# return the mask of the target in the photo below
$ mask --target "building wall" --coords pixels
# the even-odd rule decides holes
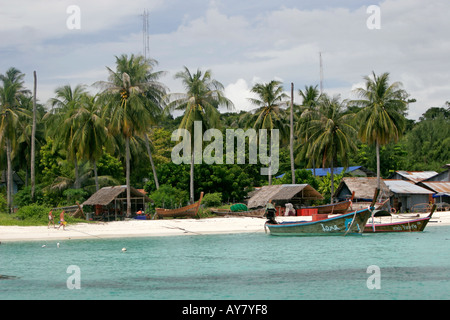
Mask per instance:
[[[391,198],[391,206],[395,208],[401,212],[410,212],[412,207],[417,204],[429,203],[429,195],[427,194],[394,194]],[[401,203],[401,208],[400,206]]]

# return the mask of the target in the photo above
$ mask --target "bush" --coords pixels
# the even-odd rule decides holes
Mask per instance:
[[[178,189],[169,185],[161,185],[159,189],[153,192],[148,197],[153,200],[155,208],[177,208],[181,206],[185,206],[189,199],[189,195],[187,191],[181,190]]]
[[[33,204],[34,205],[25,206],[21,208],[17,211],[17,217],[22,220],[32,220],[36,222],[44,222],[48,221],[48,213],[52,209],[41,205]]]
[[[203,196],[202,203],[203,204],[207,207],[209,207],[220,206],[222,203],[222,194],[217,192],[215,193],[209,193]]]

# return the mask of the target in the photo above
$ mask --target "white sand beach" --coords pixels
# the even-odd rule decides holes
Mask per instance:
[[[71,224],[67,225],[65,230],[44,226],[33,226],[29,227],[13,226],[0,226],[0,242],[15,241],[40,241],[78,239],[105,238],[140,237],[163,236],[194,235],[211,234],[244,233],[265,232],[264,227],[265,219],[261,218],[241,217],[218,217],[216,218],[192,219],[141,220],[135,220],[93,223],[85,223]],[[436,226],[450,225],[450,212],[436,212],[426,228],[432,228]],[[417,218],[417,214],[409,214],[402,217],[395,216],[382,218],[384,222],[404,221],[406,219],[412,219]],[[277,217],[278,220],[310,220],[312,217]],[[428,214],[421,214],[420,217],[424,217]],[[376,217],[376,221],[381,220]]]

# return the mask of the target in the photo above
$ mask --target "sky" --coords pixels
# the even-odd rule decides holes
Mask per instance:
[[[0,74],[4,74],[9,67],[15,67],[26,74],[25,81],[28,88],[33,89],[33,71],[37,71],[38,83],[37,95],[39,102],[46,103],[58,86],[84,84],[94,91],[93,82],[108,79],[107,67],[115,68],[115,57],[124,54],[143,54],[143,11],[149,12],[149,56],[158,61],[155,71],[165,71],[166,75],[160,80],[173,92],[184,92],[181,82],[173,76],[185,66],[191,70],[211,70],[213,77],[224,85],[226,96],[233,101],[236,111],[254,109],[247,98],[253,97],[250,91],[254,84],[280,80],[289,95],[292,82],[295,90],[295,103],[302,103],[297,91],[311,85],[320,85],[320,53],[322,57],[323,91],[331,95],[340,94],[343,99],[355,98],[352,90],[363,85],[365,76],[389,72],[391,82],[401,82],[411,98],[417,101],[409,106],[408,118],[416,120],[430,107],[442,107],[450,98],[450,0],[387,0],[383,1],[329,0],[245,0],[138,0],[134,1],[104,0],[0,0]]]

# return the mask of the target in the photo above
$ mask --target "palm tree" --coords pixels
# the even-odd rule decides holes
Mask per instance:
[[[12,206],[12,184],[13,180],[12,169],[12,153],[16,143],[16,129],[18,126],[21,115],[30,115],[20,106],[19,97],[30,92],[24,88],[24,83],[23,79],[25,75],[15,68],[13,67],[8,69],[4,75],[0,75],[0,80],[2,84],[0,87],[0,144],[6,146],[7,164],[7,201],[8,211],[11,212]]]
[[[378,77],[373,71],[372,78],[368,76],[364,77],[365,81],[365,88],[356,88],[355,92],[359,99],[351,102],[363,108],[358,113],[359,123],[364,124],[359,126],[358,135],[362,141],[376,146],[377,168],[377,186],[380,188],[381,179],[380,174],[380,146],[385,145],[392,141],[398,141],[402,135],[405,127],[405,119],[403,115],[407,105],[405,99],[406,93],[401,87],[401,82],[395,82],[389,85],[389,73],[384,73]]]
[[[102,155],[104,149],[103,148],[107,140],[107,130],[105,122],[101,115],[102,108],[99,102],[98,96],[94,96],[84,95],[79,109],[77,109],[73,116],[74,122],[78,124],[73,136],[73,140],[79,147],[80,157],[91,162],[93,166],[95,181],[96,191],[99,191],[99,186],[97,170],[97,162]]]
[[[300,143],[297,147],[299,150],[298,155],[301,157],[306,155],[311,144],[306,133],[308,128],[311,117],[318,108],[320,99],[322,95],[317,88],[319,86],[305,86],[305,90],[299,90],[299,94],[303,100],[301,106],[301,113],[306,112],[304,117],[300,116],[299,122],[297,120],[296,130],[297,136],[300,137]],[[310,160],[313,167],[313,175],[316,176],[315,169],[316,167],[314,158]]]
[[[142,56],[133,56],[122,55],[116,58],[116,72],[107,67],[110,75],[107,82],[97,82],[96,85],[102,86],[104,90],[102,94],[102,98],[105,102],[104,115],[107,120],[107,124],[110,135],[120,135],[125,139],[126,157],[127,210],[127,216],[131,216],[130,169],[130,140],[137,136],[141,136],[147,133],[151,124],[155,124],[162,109],[157,100],[165,94],[165,87],[156,80],[163,74],[159,72],[153,72],[153,67],[157,64],[156,60],[146,59]],[[153,96],[154,100],[149,99],[149,96]]]
[[[310,110],[303,113],[302,117],[309,118],[309,124],[306,133],[311,141],[311,145],[307,153],[307,157],[314,159],[321,163],[323,167],[331,166],[331,202],[333,202],[334,186],[334,166],[339,158],[343,166],[347,167],[349,160],[349,151],[356,148],[353,138],[356,131],[350,124],[353,114],[345,114],[345,102],[341,102],[338,96],[331,98],[323,94],[319,103],[318,109],[314,110]]]
[[[212,78],[212,74],[210,70],[203,72],[198,69],[195,73],[191,73],[186,66],[183,71],[178,72],[175,76],[176,79],[181,79],[187,93],[181,93],[171,94],[167,97],[168,101],[167,107],[168,111],[181,110],[185,112],[179,128],[188,130],[192,136],[194,132],[194,121],[201,121],[203,130],[219,126],[219,106],[225,106],[229,110],[233,109],[233,105],[231,101],[226,98],[223,93],[224,88],[222,84],[216,80]],[[194,203],[194,148],[192,148],[190,178],[190,202]]]
[[[58,144],[62,144],[67,153],[67,158],[73,161],[75,173],[75,181],[74,186],[76,189],[80,188],[79,169],[78,160],[80,159],[79,150],[79,145],[74,139],[74,135],[80,124],[81,123],[76,122],[74,116],[81,106],[84,95],[87,93],[85,85],[78,85],[73,88],[69,85],[65,85],[55,89],[55,97],[50,99],[49,102],[52,108],[44,117],[44,119],[48,125],[49,132],[55,139]]]
[[[288,137],[288,128],[287,126],[285,110],[280,107],[284,106],[288,106],[290,102],[287,94],[283,92],[282,82],[273,80],[268,83],[259,83],[254,85],[251,91],[256,94],[259,98],[248,98],[252,103],[258,107],[250,116],[247,120],[247,127],[252,123],[255,130],[264,129],[268,129],[270,139],[270,130],[275,129],[281,130],[280,131],[282,139]],[[269,185],[272,185],[272,175],[269,173]]]

